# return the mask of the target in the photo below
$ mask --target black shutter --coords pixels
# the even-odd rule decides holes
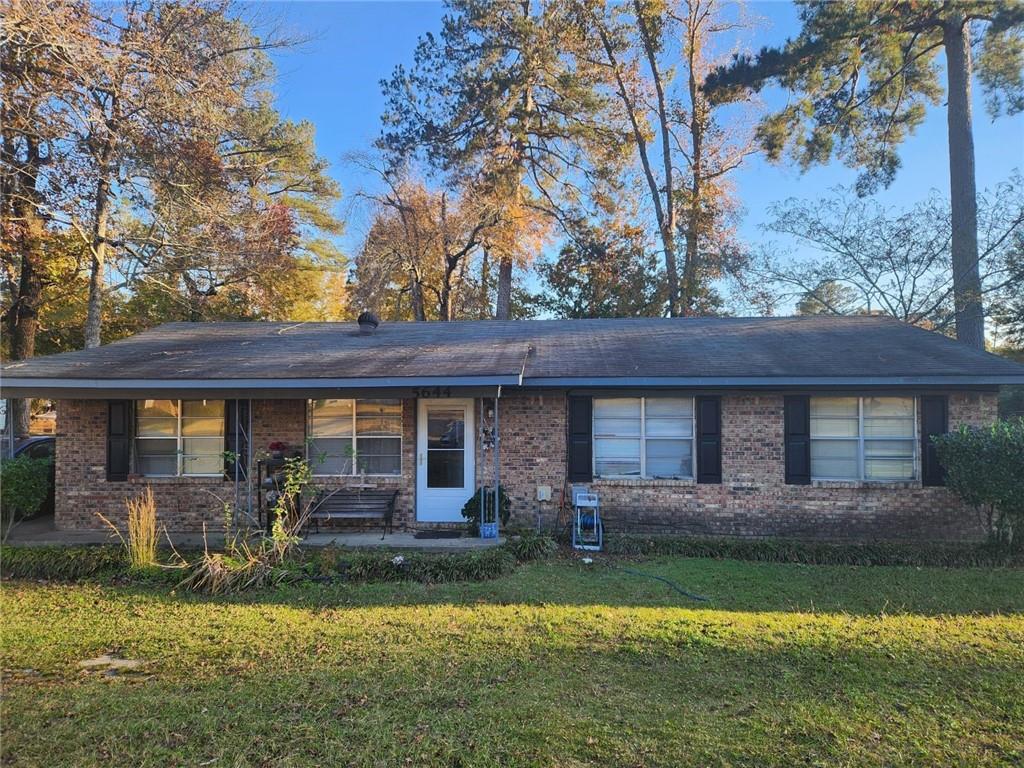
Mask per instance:
[[[592,397],[572,396],[568,398],[568,477],[570,482],[589,482],[593,479],[592,466]]]
[[[945,471],[938,460],[936,449],[931,437],[935,435],[943,434],[948,431],[947,396],[942,395],[921,396],[921,407],[922,413],[921,420],[922,428],[921,432],[922,482],[924,486],[945,486]]]
[[[717,396],[696,397],[697,474],[697,483],[718,484],[722,483],[721,458],[721,399]]]
[[[225,437],[224,442],[225,452],[237,456],[239,478],[245,478],[247,471],[248,437],[250,400],[225,400]],[[235,459],[230,456],[225,456],[225,464],[224,471],[227,479],[233,480],[235,476]]]
[[[785,432],[784,438],[785,462],[785,484],[807,485],[811,483],[810,434],[810,397],[802,395],[785,396],[784,402],[785,408],[784,418]]]
[[[131,441],[132,431],[132,400],[109,400],[108,409],[106,473],[107,481],[127,481],[130,470]]]

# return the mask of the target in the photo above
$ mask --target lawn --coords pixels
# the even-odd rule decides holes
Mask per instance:
[[[2,665],[4,670],[2,756],[5,766],[337,766],[1024,765],[1024,571],[802,566],[668,558],[628,565],[710,598],[706,604],[688,599],[661,582],[625,573],[620,567],[564,561],[530,565],[502,581],[429,587],[417,584],[294,587],[232,599],[210,599],[139,588],[10,582],[3,589]],[[106,653],[144,662],[137,672],[80,671],[77,662]]]

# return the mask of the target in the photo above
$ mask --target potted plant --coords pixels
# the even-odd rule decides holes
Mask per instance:
[[[287,449],[288,445],[281,441],[273,441],[268,445],[268,449],[270,452],[271,458],[276,459],[281,459],[284,457],[284,453]]]

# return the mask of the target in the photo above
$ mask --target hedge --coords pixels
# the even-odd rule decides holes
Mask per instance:
[[[413,581],[424,583],[441,583],[457,581],[480,581],[498,578],[512,572],[518,563],[549,556],[557,549],[552,539],[527,535],[505,546],[455,553],[437,553],[352,550],[332,547],[304,550],[297,559],[287,565],[288,580],[299,581],[306,580],[368,582]],[[0,572],[6,578],[43,579],[61,581],[73,581],[87,579],[123,579],[145,583],[176,583],[184,577],[183,571],[155,566],[142,572],[129,570],[122,547],[109,546],[67,547],[23,547],[5,546],[0,553]]]
[[[647,536],[622,534],[606,536],[606,553],[613,556],[636,557],[675,555],[688,557],[818,565],[976,567],[1024,566],[1024,557],[1003,547],[989,543],[889,542],[861,543],[818,542],[781,539],[751,539],[696,537],[661,535]]]
[[[109,546],[81,546],[77,547],[59,546],[17,547],[8,545],[0,549],[0,573],[7,578],[41,579],[67,581],[103,576],[110,577],[128,574],[128,567],[122,547]]]

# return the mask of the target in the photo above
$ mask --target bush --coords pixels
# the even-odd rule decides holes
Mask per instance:
[[[550,558],[557,551],[558,545],[553,538],[530,532],[508,540],[506,545],[518,562],[523,563]]]
[[[964,500],[984,514],[989,534],[992,540],[1020,550],[1024,542],[1024,536],[1019,535],[1024,529],[1024,418],[1008,421],[1000,421],[983,428],[972,428],[962,425],[954,432],[934,438],[939,458],[946,471],[946,485]]]
[[[120,548],[111,546],[73,547],[56,546],[38,547],[17,547],[5,546],[0,554],[0,572],[8,578],[38,579],[72,581],[90,577],[123,575],[127,573],[127,566]]]
[[[481,518],[480,513],[480,494],[479,489],[465,504],[462,510],[462,515],[467,521],[469,529],[471,535],[479,535]],[[499,485],[498,487],[500,522],[502,527],[507,525],[511,512],[511,501],[504,487]],[[494,499],[493,489],[484,487],[484,507],[489,519],[493,519]]]
[[[628,557],[643,557],[667,555],[678,555],[687,557],[817,565],[888,566],[984,567],[1014,565],[1024,565],[1024,558],[995,543],[977,544],[898,542],[849,543],[816,542],[779,539],[737,539],[690,537],[662,535],[608,535],[605,542],[607,554]]]
[[[50,480],[51,458],[32,458],[23,455],[5,460],[0,465],[0,507],[3,517],[3,532],[7,532],[12,524],[18,520],[34,515],[38,512],[48,495]]]
[[[443,583],[459,581],[482,581],[497,578],[512,572],[516,564],[516,557],[503,546],[486,549],[456,553],[432,554],[414,552],[398,554],[392,552],[350,551],[327,548],[311,556],[307,571],[323,578],[340,578],[355,582],[380,582],[413,581],[424,583]]]

